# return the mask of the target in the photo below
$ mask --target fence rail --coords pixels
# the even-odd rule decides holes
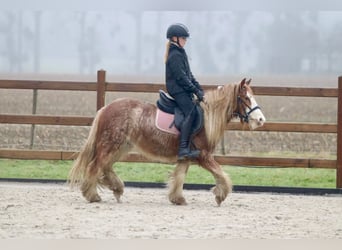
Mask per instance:
[[[221,164],[232,165],[290,167],[323,168],[336,169],[336,188],[342,188],[342,156],[341,152],[342,148],[342,77],[338,77],[338,88],[308,88],[286,87],[266,87],[256,86],[252,88],[256,95],[277,96],[320,97],[331,97],[338,98],[338,115],[337,124],[317,123],[270,122],[268,122],[262,127],[257,129],[257,131],[288,132],[320,133],[337,133],[337,160],[319,159],[293,158],[259,157],[215,156],[216,160]],[[118,92],[156,92],[160,89],[165,89],[164,84],[138,83],[130,83],[106,82],[106,71],[101,70],[97,72],[97,82],[76,82],[21,80],[0,80],[0,88],[7,89],[59,90],[80,91],[97,91],[97,110],[105,105],[105,94],[107,91]],[[22,115],[8,114],[0,114],[0,123],[19,124],[32,124],[76,126],[90,126],[94,117],[73,116]],[[23,159],[48,159],[67,160],[74,159],[78,152],[62,151],[44,151],[30,150],[8,149],[0,149],[0,158]],[[151,161],[138,154],[132,153],[121,161],[134,162],[148,162]],[[240,123],[233,122],[228,124],[226,129],[231,130],[244,130]],[[208,89],[216,87],[212,85],[204,85],[203,88]]]

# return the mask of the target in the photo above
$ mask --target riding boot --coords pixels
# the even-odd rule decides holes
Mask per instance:
[[[194,159],[198,157],[201,151],[197,150],[191,150],[190,147],[190,139],[192,126],[195,115],[196,114],[192,113],[183,121],[180,131],[180,139],[178,155],[178,160]]]

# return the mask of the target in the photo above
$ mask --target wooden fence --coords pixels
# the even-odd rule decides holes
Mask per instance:
[[[261,131],[290,132],[317,133],[337,133],[337,154],[336,160],[322,159],[293,158],[261,157],[222,156],[218,155],[214,157],[220,164],[225,165],[259,166],[321,168],[325,168],[336,169],[336,188],[342,188],[342,156],[341,152],[342,148],[342,76],[338,78],[338,88],[314,88],[266,87],[256,86],[252,88],[256,95],[275,96],[323,97],[333,97],[338,98],[338,115],[337,124],[309,123],[277,122],[266,122],[264,126],[256,130]],[[97,72],[97,82],[75,82],[24,80],[0,80],[0,88],[7,89],[59,90],[82,91],[97,91],[97,110],[105,105],[105,95],[106,91],[126,92],[150,92],[155,93],[160,89],[165,89],[163,84],[137,83],[133,84],[108,82],[106,80],[106,72],[102,70]],[[65,125],[82,126],[90,126],[94,117],[72,116],[21,115],[9,114],[0,114],[0,123],[21,124]],[[62,151],[46,151],[34,150],[0,149],[0,158],[21,159],[37,159],[70,160],[75,158],[78,152]],[[131,162],[151,162],[149,160],[140,155],[135,153],[131,153],[122,161]],[[232,122],[226,128],[230,130],[242,130],[240,123]],[[203,85],[204,89],[216,87],[212,85]]]

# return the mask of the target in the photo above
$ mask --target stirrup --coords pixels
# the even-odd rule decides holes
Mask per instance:
[[[197,157],[200,155],[200,151],[198,150],[189,150],[189,151],[183,154],[178,154],[178,160],[187,160],[199,158]]]

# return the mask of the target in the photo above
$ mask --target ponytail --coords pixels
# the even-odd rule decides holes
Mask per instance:
[[[166,48],[164,60],[165,64],[166,64],[168,58],[170,45],[171,43],[171,41],[169,40],[166,45]]]

